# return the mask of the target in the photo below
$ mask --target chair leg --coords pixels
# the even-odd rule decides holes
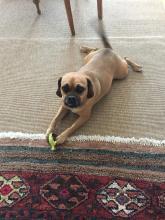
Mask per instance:
[[[102,13],[103,15],[102,10],[103,12],[102,5],[102,0],[97,0],[97,4],[98,16],[99,19],[102,19]]]
[[[40,16],[41,12],[39,5],[40,0],[33,0],[33,2],[36,6],[37,10],[37,12]]]
[[[69,24],[72,35],[75,35],[75,32],[73,20],[71,7],[70,2],[70,0],[64,0],[66,11]]]

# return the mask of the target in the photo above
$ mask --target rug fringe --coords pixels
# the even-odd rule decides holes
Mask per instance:
[[[68,141],[74,142],[78,141],[79,142],[85,142],[92,141],[101,142],[114,143],[133,144],[147,145],[160,147],[161,146],[165,146],[165,140],[158,140],[151,138],[137,138],[131,137],[133,138],[125,137],[108,136],[92,135],[93,136],[87,135],[80,135],[76,136],[73,136],[69,138],[68,137]],[[11,139],[21,139],[39,140],[44,140],[45,138],[45,134],[38,133],[31,133],[13,132],[0,132],[0,139],[8,138]]]

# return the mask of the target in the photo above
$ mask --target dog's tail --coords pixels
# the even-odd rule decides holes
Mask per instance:
[[[99,35],[102,41],[105,48],[109,48],[112,49],[112,47],[108,40],[107,36],[106,36],[105,32],[100,32]]]
[[[106,35],[104,27],[102,22],[99,22],[99,27],[97,33],[98,31],[98,34],[100,37],[102,41],[105,48],[109,48],[112,49],[112,47]]]

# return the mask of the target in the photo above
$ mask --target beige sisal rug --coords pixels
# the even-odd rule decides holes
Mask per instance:
[[[37,40],[0,40],[0,66],[1,72],[0,89],[1,93],[0,98],[0,131],[18,131],[40,133],[45,132],[50,121],[56,112],[60,104],[60,100],[55,94],[57,87],[57,78],[67,71],[77,70],[83,63],[83,58],[79,52],[79,45],[100,46],[100,40],[86,39],[61,40],[60,39],[50,41],[48,40],[43,41]],[[138,74],[131,71],[127,79],[114,82],[111,93],[100,102],[94,109],[92,117],[88,123],[75,134],[94,135],[109,135],[131,137],[150,137],[160,139],[164,139],[165,117],[165,104],[164,100],[165,94],[165,81],[164,68],[165,46],[164,39],[112,39],[111,41],[113,46],[121,55],[130,57],[143,65],[144,69],[143,74]],[[64,124],[68,126],[70,122],[67,119]],[[70,119],[74,119],[71,115]]]

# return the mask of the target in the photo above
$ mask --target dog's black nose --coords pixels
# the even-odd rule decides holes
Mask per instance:
[[[69,96],[68,98],[68,102],[72,104],[75,104],[76,102],[76,97],[74,96]]]
[[[68,96],[65,101],[65,104],[70,107],[78,107],[79,105],[79,101],[77,97],[75,96]]]

